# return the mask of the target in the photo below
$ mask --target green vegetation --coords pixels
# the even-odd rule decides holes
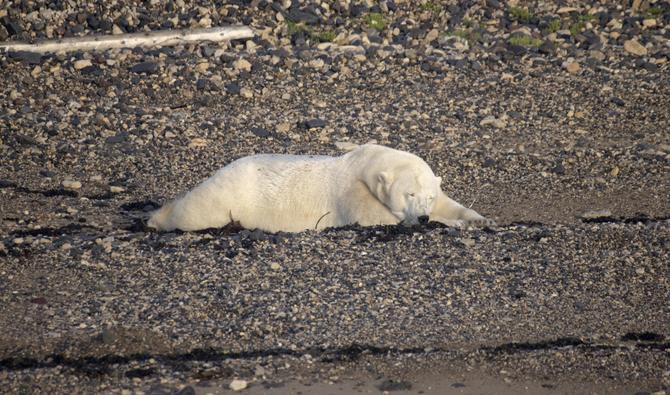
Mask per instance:
[[[579,15],[578,20],[581,22],[586,22],[591,21],[595,19],[595,16],[591,14],[589,14]]]
[[[646,13],[647,18],[655,18],[661,15],[663,11],[664,10],[660,7],[656,6],[648,9]]]
[[[320,42],[331,42],[336,38],[337,34],[333,31],[325,31],[321,32],[318,32],[310,34],[312,38]]]
[[[421,5],[420,4],[420,9],[424,11],[428,11],[436,14],[442,11],[442,6],[441,4],[430,1]]]
[[[386,26],[387,23],[383,15],[379,13],[370,13],[363,16],[363,20],[368,27],[379,31],[383,30]]]
[[[308,30],[304,23],[298,23],[294,21],[290,20],[286,20],[287,26],[287,30],[289,34],[290,35],[291,35],[302,32],[307,32]]]
[[[580,22],[573,23],[570,27],[569,29],[572,36],[575,36],[585,29],[586,22],[582,21],[578,21]]]
[[[527,36],[512,36],[514,37],[510,37],[509,42],[510,44],[514,45],[530,47],[538,47],[542,44],[542,40],[535,38]]]
[[[529,10],[524,8],[518,7],[509,7],[508,10],[509,15],[521,21],[526,22],[530,21],[533,15],[531,14]]]
[[[554,19],[550,21],[545,30],[546,34],[554,33],[560,30],[562,24],[560,19]]]
[[[314,31],[303,23],[288,20],[286,21],[288,34],[291,35],[302,33],[309,36],[312,40],[320,42],[332,42],[336,38],[337,34],[333,31]]]
[[[471,29],[460,28],[453,31],[447,32],[443,34],[448,37],[453,36],[458,37],[467,41],[471,43],[475,42],[481,39],[481,34],[479,31]]]

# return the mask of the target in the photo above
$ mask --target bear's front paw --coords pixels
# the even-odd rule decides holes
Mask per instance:
[[[479,218],[477,219],[473,219],[465,220],[463,221],[465,226],[470,227],[494,227],[497,225],[495,221],[491,219],[487,218]]]

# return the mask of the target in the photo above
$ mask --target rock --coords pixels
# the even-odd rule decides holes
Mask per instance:
[[[426,35],[424,40],[426,43],[430,43],[437,39],[439,36],[439,31],[436,29],[431,29]]]
[[[82,60],[78,60],[73,63],[73,66],[75,70],[80,70],[86,67],[92,66],[92,63],[90,59],[80,59]]]
[[[29,64],[37,64],[41,63],[42,55],[38,53],[25,51],[13,51],[8,53],[8,58],[14,59],[25,62]]]
[[[498,119],[492,116],[488,116],[481,120],[480,122],[480,126],[492,125],[493,126],[500,129],[506,127],[506,123],[503,119]]]
[[[240,94],[241,90],[241,88],[239,84],[235,82],[232,82],[225,85],[225,89],[228,93],[233,94]]]
[[[267,130],[263,128],[257,127],[253,127],[250,129],[253,134],[259,137],[268,137],[270,136],[270,132]]]
[[[620,98],[616,97],[612,97],[611,99],[610,97],[610,101],[616,105],[621,107],[625,106],[625,101]]]
[[[476,243],[474,239],[470,238],[462,238],[458,240],[466,247],[471,247],[475,246]]]
[[[145,62],[141,62],[134,65],[130,67],[130,71],[136,73],[153,73],[157,71],[158,69],[158,64],[155,62],[147,61]]]
[[[120,132],[113,136],[111,136],[106,138],[106,143],[113,144],[124,142],[129,136],[128,132]]]
[[[649,28],[653,28],[657,26],[657,22],[656,19],[645,19],[642,24],[644,28],[651,29]]]
[[[240,391],[246,389],[248,385],[247,381],[238,379],[234,379],[229,385],[229,388],[234,391]]]
[[[324,60],[322,59],[317,58],[310,61],[309,62],[309,66],[312,68],[318,69],[322,68],[325,64]]]
[[[276,129],[279,134],[280,133],[285,134],[289,132],[291,130],[292,126],[290,123],[281,123],[276,126]]]
[[[381,392],[402,391],[407,391],[411,390],[412,386],[411,382],[399,380],[385,380],[376,386]]]
[[[575,62],[569,62],[565,64],[564,68],[571,74],[578,74],[581,69],[579,63]]]
[[[646,48],[642,45],[635,39],[630,39],[632,40],[626,40],[624,43],[624,47],[625,51],[636,56],[643,56],[647,55],[648,52]]]
[[[279,263],[275,262],[272,262],[270,266],[272,270],[279,270],[281,267]]]
[[[327,126],[325,120],[319,119],[311,119],[305,121],[304,124],[307,129],[320,128]]]
[[[110,186],[110,192],[113,193],[120,193],[125,192],[126,189],[124,187],[116,186]]]
[[[42,68],[38,65],[36,66],[35,66],[31,72],[31,76],[35,77],[34,78],[38,77],[41,73],[42,72]]]
[[[610,175],[613,177],[617,177],[618,176],[620,172],[620,168],[617,166],[616,166],[610,171]]]
[[[241,88],[240,92],[240,96],[241,96],[248,99],[253,98],[254,95],[252,90],[248,88],[244,87],[245,88]]]
[[[208,62],[201,62],[197,64],[195,68],[197,72],[203,73],[207,71],[209,67],[210,66]]]
[[[206,147],[208,144],[207,140],[202,138],[193,138],[190,142],[189,144],[189,148],[199,148]]]
[[[597,209],[595,210],[589,210],[579,215],[581,219],[591,220],[601,218],[608,218],[612,216],[612,212],[608,209]]]
[[[237,70],[240,71],[244,71],[251,72],[252,66],[252,64],[248,61],[247,60],[242,58],[237,60],[233,63],[233,67]]]
[[[175,395],[196,395],[196,391],[195,390],[192,386],[188,385],[184,387],[179,391],[174,394]]]
[[[64,188],[76,190],[81,188],[82,186],[81,182],[74,180],[65,180],[61,183]]]

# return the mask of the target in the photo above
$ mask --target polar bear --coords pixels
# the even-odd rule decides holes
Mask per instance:
[[[492,221],[449,198],[440,188],[441,178],[436,176],[424,160],[410,153],[372,144],[359,146],[340,157],[262,154],[241,158],[220,169],[212,176],[185,194],[154,212],[148,222],[148,226],[163,231],[179,230],[188,231],[222,227],[235,220],[245,228],[275,232],[279,231],[294,232],[355,224],[366,226],[388,224],[424,224],[431,220],[458,227],[469,225],[493,225]]]

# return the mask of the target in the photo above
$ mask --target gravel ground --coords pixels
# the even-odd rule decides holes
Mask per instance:
[[[242,380],[252,391],[421,391],[437,389],[521,392],[524,387],[555,393],[632,393],[670,390],[670,48],[670,2],[646,1],[637,9],[618,3],[536,2],[530,9],[497,0],[458,2],[308,2],[288,1],[184,2],[45,2],[6,2],[0,12],[0,41],[234,24],[250,24],[259,35],[246,42],[39,56],[31,53],[0,53],[0,380],[0,392],[206,393],[227,390],[233,379]],[[187,233],[148,233],[141,223],[150,211],[236,158],[255,153],[339,154],[338,143],[372,141],[421,155],[442,178],[451,197],[498,221],[499,228],[459,230],[438,226],[333,229],[322,233],[274,234],[235,229]]]

